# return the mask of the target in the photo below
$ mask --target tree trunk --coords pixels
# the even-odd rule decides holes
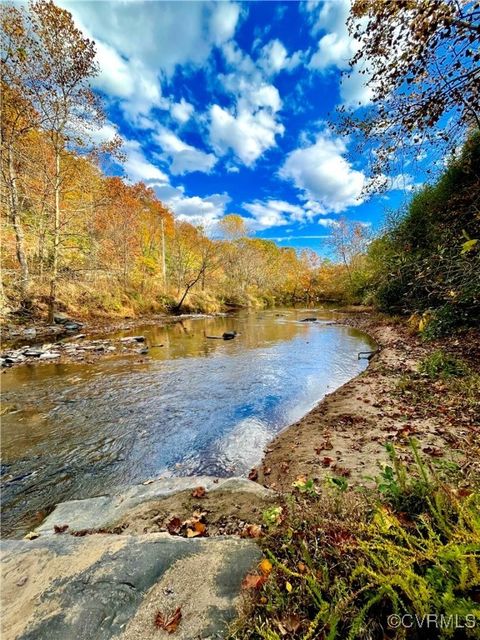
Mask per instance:
[[[55,174],[54,191],[55,201],[54,224],[53,245],[52,264],[50,284],[50,291],[48,315],[48,322],[54,323],[54,318],[57,290],[58,268],[58,259],[60,240],[60,223],[61,219],[60,202],[60,188],[61,184],[60,175],[60,151],[57,146],[55,153]]]
[[[27,308],[31,308],[30,283],[30,277],[28,263],[26,256],[24,234],[20,216],[16,173],[14,163],[12,146],[9,144],[8,153],[8,161],[9,181],[10,211],[13,228],[15,233],[17,258],[20,266],[21,276],[20,288],[21,302],[22,307]]]

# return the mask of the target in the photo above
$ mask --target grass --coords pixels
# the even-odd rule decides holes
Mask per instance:
[[[232,630],[231,638],[238,640],[353,640],[463,638],[480,638],[480,494],[471,490],[457,489],[443,469],[423,462],[416,444],[411,442],[415,466],[407,468],[397,457],[393,447],[389,448],[390,464],[383,468],[373,492],[346,491],[335,483],[319,487],[307,481],[296,487],[277,509],[266,514],[268,532],[262,541],[264,553],[272,568],[248,602],[243,616]],[[416,616],[417,623],[410,628],[389,626],[388,619],[392,614]],[[429,614],[443,615],[443,628],[427,628],[421,624]]]

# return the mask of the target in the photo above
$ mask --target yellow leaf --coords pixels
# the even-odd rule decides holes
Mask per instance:
[[[286,589],[288,593],[292,593],[291,592],[293,588],[290,582],[287,581],[285,585]]]
[[[272,570],[273,566],[271,562],[267,559],[265,558],[260,562],[259,567],[261,571],[264,575],[269,575]]]

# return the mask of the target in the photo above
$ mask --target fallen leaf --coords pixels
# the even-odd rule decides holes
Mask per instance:
[[[182,527],[183,523],[178,517],[173,517],[167,524],[166,526],[167,530],[171,535],[175,535],[179,533]]]
[[[257,469],[253,468],[252,468],[250,472],[249,471],[248,479],[252,481],[256,481],[258,478],[258,473]]]
[[[197,486],[192,492],[192,497],[197,498],[201,498],[205,497],[206,493],[206,489],[202,486]]]
[[[68,529],[69,525],[67,524],[65,525],[54,525],[54,533],[59,534],[63,533]]]
[[[172,615],[168,617],[163,614],[159,611],[157,612],[154,623],[157,628],[162,629],[166,631],[170,634],[175,632],[179,624],[182,617],[181,609],[179,606]]]
[[[267,576],[271,573],[273,566],[271,562],[266,558],[264,558],[259,564],[259,568],[260,570],[263,575]]]
[[[270,467],[267,467],[263,469],[263,473],[265,476],[270,475],[272,470],[271,469]]]
[[[247,574],[244,579],[242,583],[242,589],[260,589],[267,580],[267,577],[263,575],[253,574]]]
[[[299,562],[297,565],[297,567],[300,573],[304,573],[305,572],[307,568],[305,564],[303,562]]]
[[[285,586],[288,593],[291,593],[293,589],[293,588],[290,582],[286,581]]]
[[[193,529],[188,527],[187,532],[187,537],[190,538],[205,535],[206,531],[206,525],[200,522],[195,522],[193,525]]]
[[[294,614],[289,614],[284,616],[281,621],[287,632],[292,633],[296,633],[301,625],[301,621],[300,617]]]
[[[262,535],[262,529],[260,525],[254,524],[246,524],[243,529],[241,535],[242,537],[255,538],[260,538]]]
[[[39,537],[40,535],[39,533],[32,531],[31,531],[25,535],[24,538],[24,539],[29,540],[33,540]]]
[[[333,461],[334,459],[330,457],[326,456],[322,459],[322,465],[325,467],[329,467]]]

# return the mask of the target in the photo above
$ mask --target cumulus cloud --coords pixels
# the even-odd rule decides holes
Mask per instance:
[[[314,205],[317,213],[340,213],[350,206],[359,205],[362,201],[362,190],[365,183],[365,177],[363,172],[354,169],[344,156],[348,148],[344,140],[325,132],[317,135],[314,143],[297,149],[290,153],[280,171],[281,177],[292,182],[302,193],[306,201]]]
[[[134,140],[125,140],[123,146],[122,151],[125,153],[126,159],[124,163],[124,169],[127,175],[133,182],[140,181],[155,181],[167,184],[169,180],[167,175],[147,158],[144,153],[139,142]]]
[[[259,64],[267,75],[274,75],[283,70],[291,71],[300,64],[302,57],[302,52],[300,51],[295,52],[292,56],[288,56],[288,52],[282,42],[277,39],[273,39],[262,48],[259,60]]]
[[[182,98],[179,102],[171,104],[170,110],[172,117],[180,123],[183,124],[190,119],[194,112],[194,106]]]
[[[322,73],[326,73],[332,69],[349,70],[348,74],[343,75],[340,85],[340,93],[342,104],[348,108],[356,108],[370,104],[372,97],[372,89],[368,84],[371,78],[367,68],[362,68],[366,73],[361,73],[357,65],[352,71],[349,67],[349,61],[359,49],[360,43],[352,37],[347,28],[347,22],[351,4],[351,0],[325,0],[324,4],[312,3],[307,3],[307,9],[310,13],[314,23],[311,31],[315,34],[319,32],[325,33],[319,39],[316,52],[312,56],[308,64],[309,69]]]
[[[139,114],[147,114],[152,107],[169,108],[161,91],[161,75],[171,77],[179,65],[201,66],[205,63],[214,47],[220,47],[234,36],[240,13],[239,5],[231,2],[147,2],[77,2],[73,0],[60,0],[61,4],[70,11],[81,30],[96,42],[101,72],[95,82],[97,87],[109,95],[119,99],[126,114],[134,121]],[[183,117],[187,114],[183,107]],[[182,112],[177,108],[177,115]]]
[[[257,200],[249,203],[245,203],[241,206],[252,215],[254,222],[250,225],[253,230],[261,230],[273,227],[282,226],[295,222],[304,221],[306,217],[306,213],[302,207],[280,200],[271,199],[264,202]]]
[[[277,87],[268,82],[260,67],[256,65],[250,57],[242,52],[235,43],[229,42],[222,49],[227,66],[232,68],[231,72],[220,76],[219,79],[227,93],[232,94],[236,104],[229,109],[216,104],[211,106],[209,112],[209,131],[210,141],[217,154],[224,155],[231,151],[245,165],[252,166],[266,150],[276,145],[276,136],[284,134],[284,126],[277,119],[277,114],[283,105]]]
[[[154,141],[161,147],[164,153],[163,156],[170,161],[170,171],[174,176],[197,171],[206,173],[210,172],[216,163],[217,159],[214,154],[204,152],[186,143],[171,131],[164,127],[159,127],[157,132],[153,136]]]
[[[172,185],[160,184],[152,184],[158,197],[172,210],[177,218],[195,225],[201,225],[207,230],[212,229],[217,222],[225,215],[226,206],[230,202],[231,198],[225,193],[216,193],[203,197],[186,195],[184,187],[173,187]]]
[[[243,109],[237,114],[233,114],[218,105],[213,105],[210,110],[210,140],[218,154],[225,155],[230,148],[240,160],[247,166],[253,165],[263,152],[276,144],[275,135],[284,133],[284,128],[282,124],[277,123],[272,113],[262,109],[253,112],[247,109]]]

